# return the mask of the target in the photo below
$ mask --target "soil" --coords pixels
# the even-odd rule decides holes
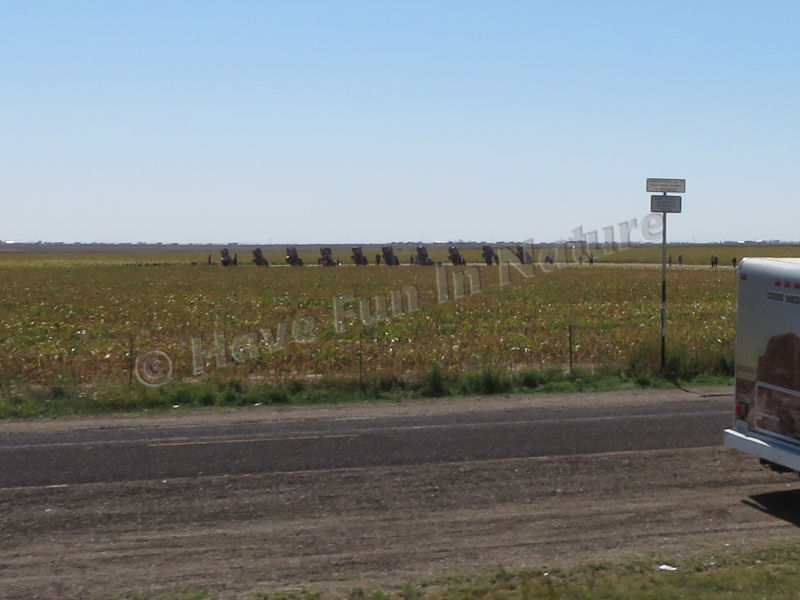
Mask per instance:
[[[652,560],[654,567],[694,553],[723,553],[759,544],[798,539],[800,495],[795,475],[777,475],[759,466],[757,461],[721,447],[559,456],[392,467],[363,468],[42,487],[0,489],[0,597],[8,599],[87,599],[196,586],[220,599],[251,598],[256,592],[306,588],[344,593],[355,588],[384,588],[466,572],[491,570],[497,567],[546,569],[591,561],[613,561],[631,557]],[[443,401],[432,403],[289,410],[274,418],[298,418],[304,414],[365,415],[383,411],[453,411],[457,405]],[[0,429],[98,426],[99,420],[61,420],[49,422],[3,424]],[[169,423],[176,419],[248,419],[247,412],[155,417]],[[125,422],[128,417],[102,420],[104,425]],[[461,403],[458,410],[470,410],[470,403]],[[616,401],[601,395],[596,401]]]

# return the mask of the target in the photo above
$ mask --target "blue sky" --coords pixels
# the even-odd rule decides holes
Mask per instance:
[[[686,178],[683,213],[668,217],[670,241],[769,239],[800,240],[793,222],[800,210],[795,194],[800,140],[798,86],[800,2],[641,2],[304,1],[0,2],[0,190],[6,210],[0,225],[0,239],[21,241],[319,243],[457,240],[562,240],[579,227],[589,231],[644,217],[649,211],[648,177]]]

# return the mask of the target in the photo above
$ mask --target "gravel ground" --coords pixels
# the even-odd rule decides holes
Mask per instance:
[[[655,565],[695,552],[727,552],[755,544],[798,539],[800,496],[795,476],[770,473],[754,460],[720,447],[540,457],[451,463],[75,485],[0,489],[0,597],[8,599],[83,599],[193,585],[222,598],[248,598],[258,591],[307,588],[338,590],[399,585],[404,582],[499,566],[544,568],[630,557],[651,557]],[[586,396],[531,397],[292,409],[209,413],[1,423],[0,432],[8,431],[207,422],[419,414],[473,411],[531,403],[612,403],[630,401],[631,395],[615,393]],[[658,402],[683,392],[648,392],[645,402]],[[730,394],[730,388],[700,391],[704,394]]]

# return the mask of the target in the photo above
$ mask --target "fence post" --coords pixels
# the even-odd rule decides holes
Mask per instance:
[[[134,338],[133,334],[129,334],[129,387],[132,387],[133,383],[134,370],[135,366],[134,349]]]
[[[573,326],[571,323],[568,328],[569,336],[569,369],[571,375],[573,372]]]
[[[363,342],[364,332],[362,328],[359,337],[359,385],[362,392],[364,392],[363,371]]]

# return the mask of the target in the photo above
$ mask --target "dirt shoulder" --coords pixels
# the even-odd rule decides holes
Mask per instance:
[[[305,588],[346,590],[393,585],[467,571],[507,567],[551,568],[586,561],[608,561],[630,556],[651,556],[654,565],[696,552],[725,552],[746,545],[798,538],[797,526],[763,508],[797,501],[796,480],[776,475],[722,448],[694,449],[482,461],[433,465],[268,474],[0,490],[2,541],[0,583],[5,598],[98,598],[107,595],[194,585],[224,598],[246,598],[258,591]]]

